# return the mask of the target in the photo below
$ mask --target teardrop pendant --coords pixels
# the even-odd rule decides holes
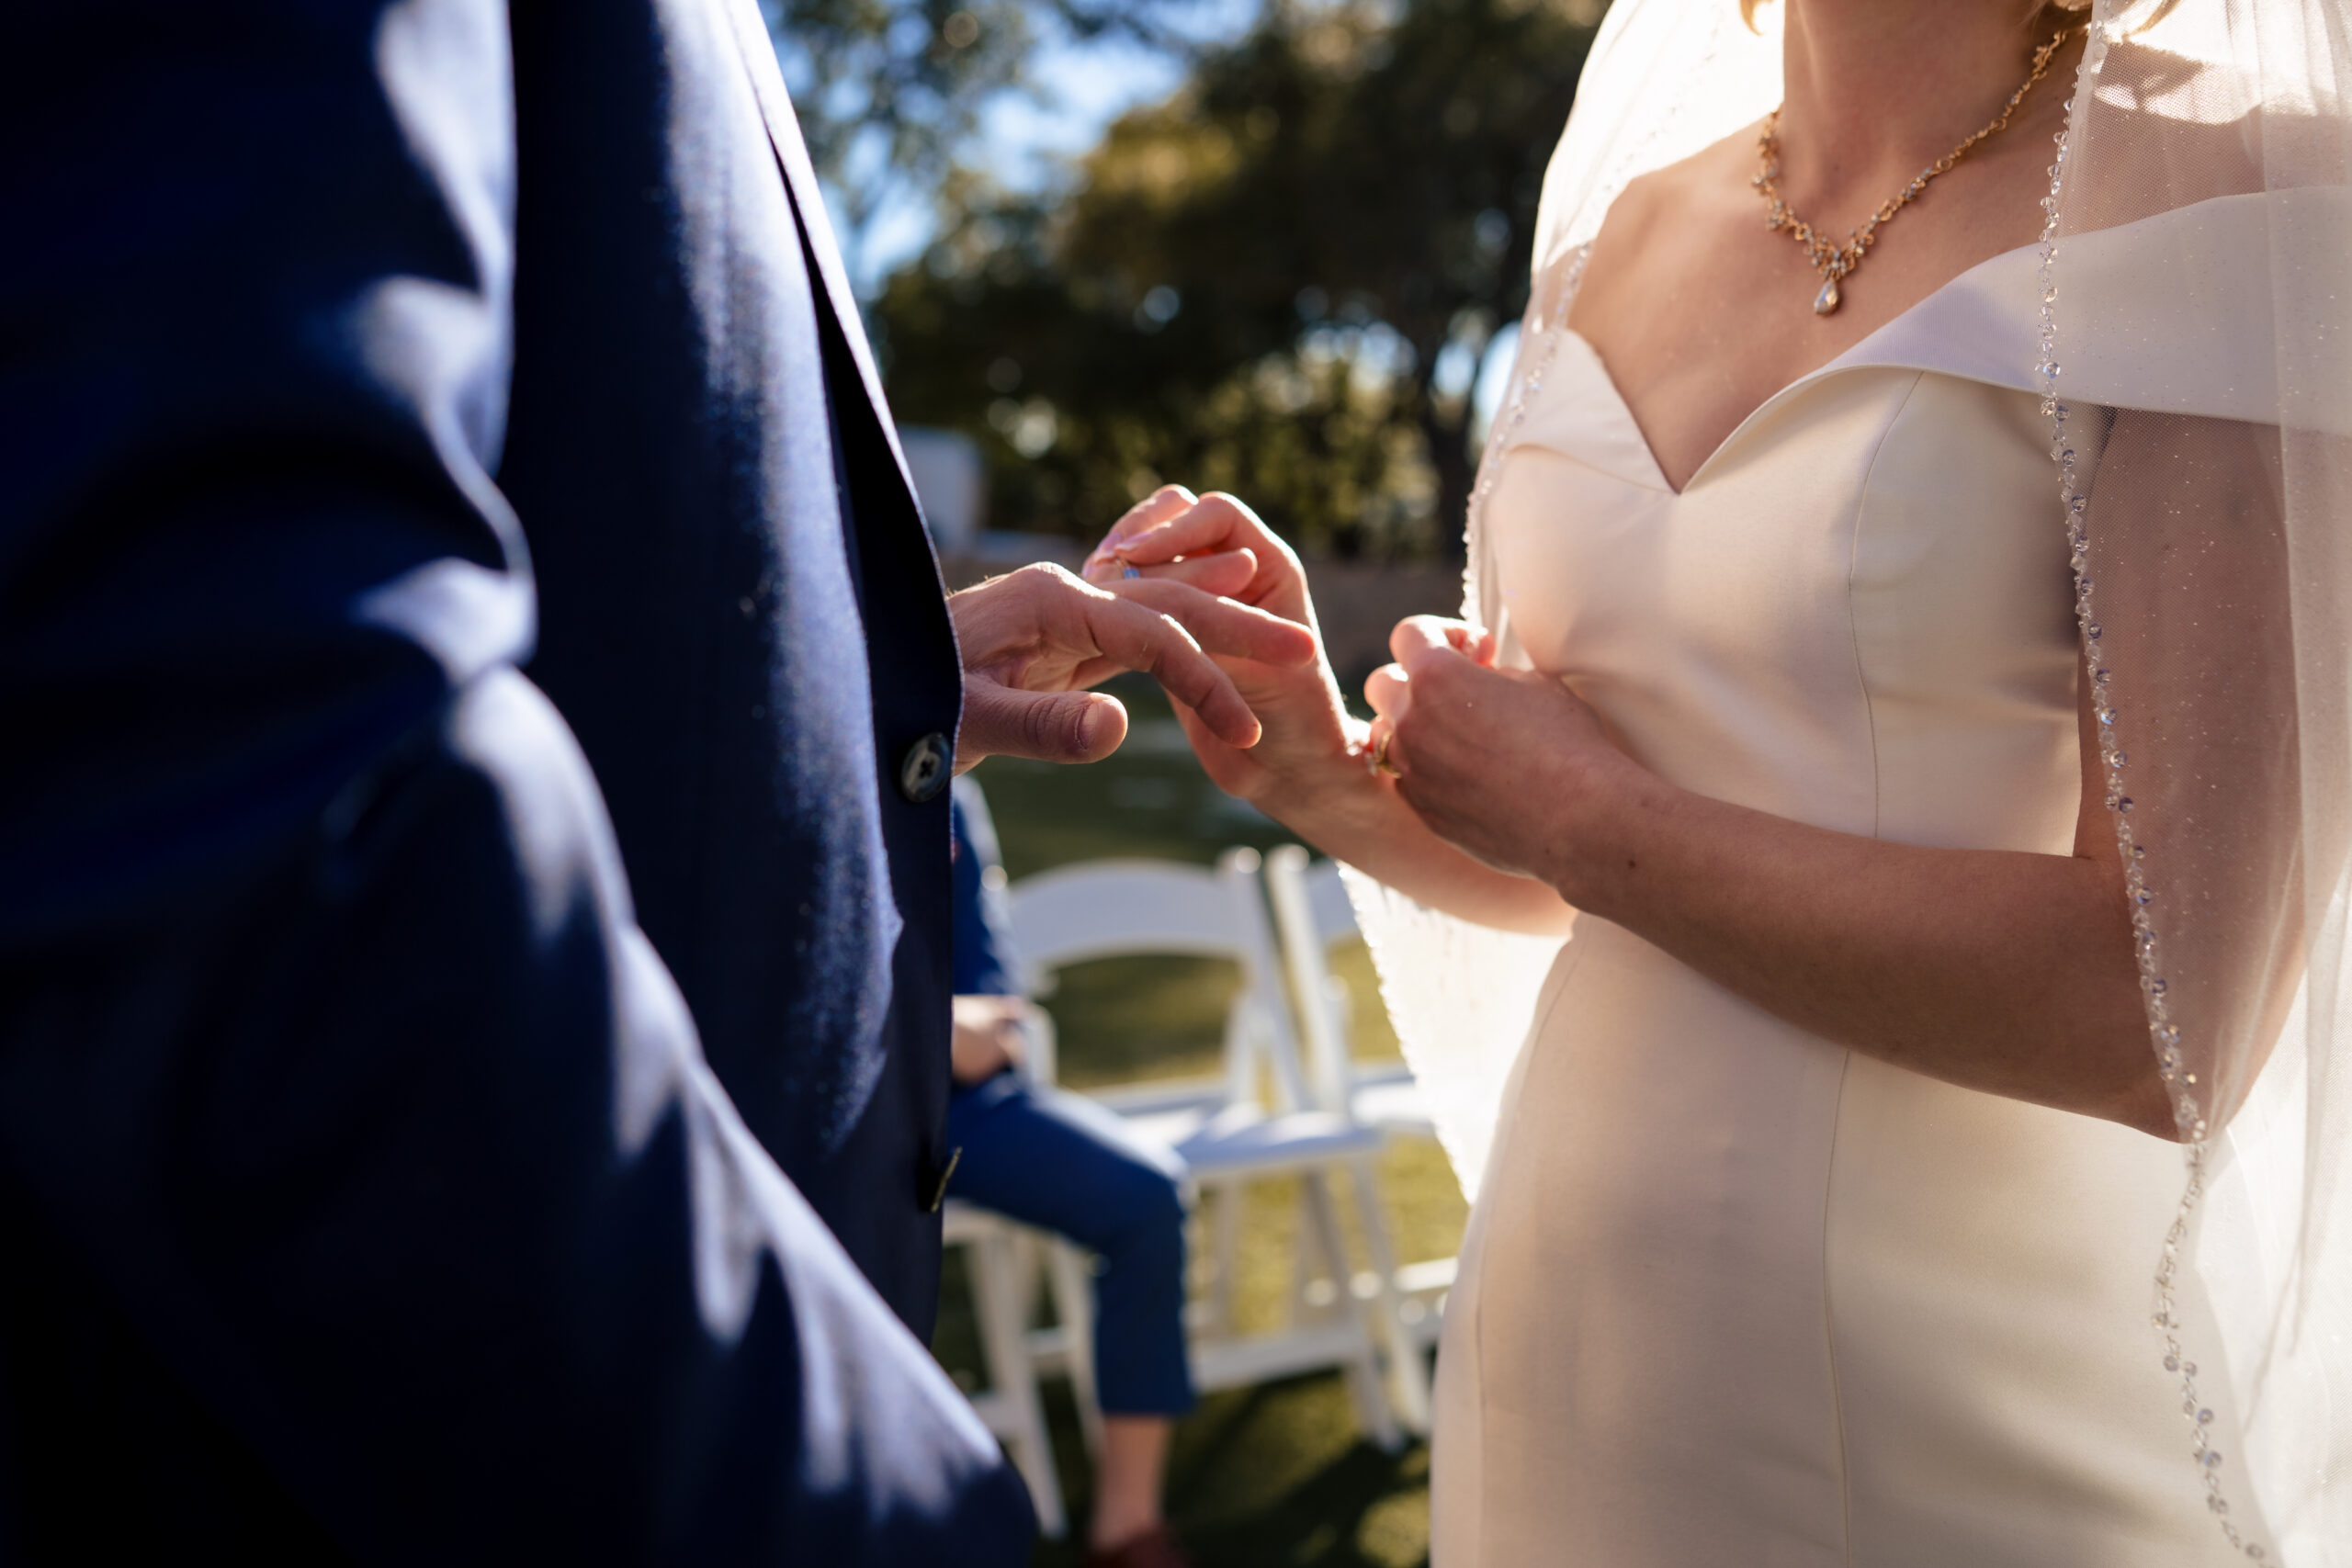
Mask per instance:
[[[1833,276],[1825,281],[1814,302],[1813,309],[1815,314],[1825,316],[1835,312],[1838,308],[1841,299],[1838,279]]]

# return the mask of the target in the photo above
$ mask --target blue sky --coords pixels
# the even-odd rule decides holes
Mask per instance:
[[[1033,189],[1053,179],[1061,163],[1091,148],[1113,119],[1132,107],[1164,97],[1182,82],[1182,67],[1167,55],[1124,41],[1079,42],[1047,39],[1033,61],[1036,96],[1006,94],[987,107],[980,131],[963,161],[1012,188]],[[891,194],[865,238],[862,254],[854,257],[860,293],[870,294],[884,276],[921,252],[934,230],[929,191],[911,188]],[[1194,38],[1239,37],[1257,14],[1257,0],[1199,0],[1184,21]]]

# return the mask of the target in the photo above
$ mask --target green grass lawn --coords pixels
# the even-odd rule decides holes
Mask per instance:
[[[1178,1534],[1201,1568],[1315,1565],[1324,1568],[1404,1568],[1427,1562],[1427,1451],[1418,1444],[1393,1457],[1361,1439],[1340,1379],[1329,1373],[1211,1395],[1178,1430],[1169,1480],[1169,1501]],[[1290,839],[1279,826],[1214,789],[1193,760],[1165,704],[1148,684],[1120,684],[1134,724],[1120,754],[1091,768],[1058,768],[1000,757],[978,769],[1013,880],[1064,863],[1109,856],[1154,856],[1205,863],[1235,843],[1266,849]],[[1067,969],[1046,1005],[1056,1019],[1061,1082],[1076,1089],[1215,1071],[1226,1007],[1237,978],[1230,965],[1207,962],[1108,961]],[[1382,1191],[1399,1257],[1408,1259],[1450,1256],[1457,1247],[1465,1208],[1442,1156],[1431,1145],[1400,1141],[1383,1160]],[[1236,1314],[1246,1330],[1276,1327],[1288,1292],[1296,1203],[1293,1182],[1254,1185],[1245,1195]],[[944,1365],[969,1387],[983,1382],[960,1258],[949,1257],[935,1348]],[[1358,946],[1339,959],[1353,995],[1354,1049],[1369,1058],[1396,1055],[1367,955]],[[1057,1461],[1075,1524],[1082,1523],[1090,1489],[1082,1446],[1066,1386],[1047,1385]],[[1077,1564],[1076,1544],[1046,1542],[1036,1551],[1041,1568]]]

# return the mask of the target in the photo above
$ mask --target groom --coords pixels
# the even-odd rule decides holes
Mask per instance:
[[[1028,1514],[1017,1483],[923,1348],[935,1286],[947,1056],[947,773],[991,749],[1077,760],[1117,743],[1117,705],[1077,690],[1117,667],[1150,668],[1238,740],[1255,725],[1204,652],[1144,604],[1182,612],[1212,650],[1305,660],[1297,632],[1170,581],[1116,599],[1041,569],[944,601],[755,0],[135,0],[103,7],[58,1],[0,11],[0,58],[15,63],[0,184],[0,1562],[249,1559],[1010,1564],[1026,1560]]]

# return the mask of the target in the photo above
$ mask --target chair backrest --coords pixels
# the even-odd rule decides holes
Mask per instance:
[[[1351,902],[1333,861],[1311,862],[1305,848],[1286,844],[1267,854],[1264,874],[1306,1043],[1308,1078],[1319,1107],[1342,1110],[1349,1104],[1351,1073],[1343,987],[1329,967],[1330,949],[1360,935]]]
[[[1007,889],[1009,931],[1029,992],[1039,997],[1051,989],[1053,971],[1080,962],[1125,956],[1191,956],[1227,959],[1238,965],[1241,982],[1227,1018],[1225,1052],[1229,1096],[1254,1100],[1260,1064],[1271,1071],[1279,1109],[1296,1110],[1316,1102],[1300,1066],[1289,1008],[1282,994],[1280,958],[1257,886],[1261,857],[1250,849],[1227,850],[1214,869],[1170,861],[1112,859],[1071,864],[1022,880]]]
[[[1216,870],[1170,861],[1107,858],[1068,865],[1023,879],[1006,889],[1012,940],[1035,987],[1043,987],[1047,971],[1094,959],[1141,954],[1218,957],[1249,962],[1232,879],[1222,864]]]

